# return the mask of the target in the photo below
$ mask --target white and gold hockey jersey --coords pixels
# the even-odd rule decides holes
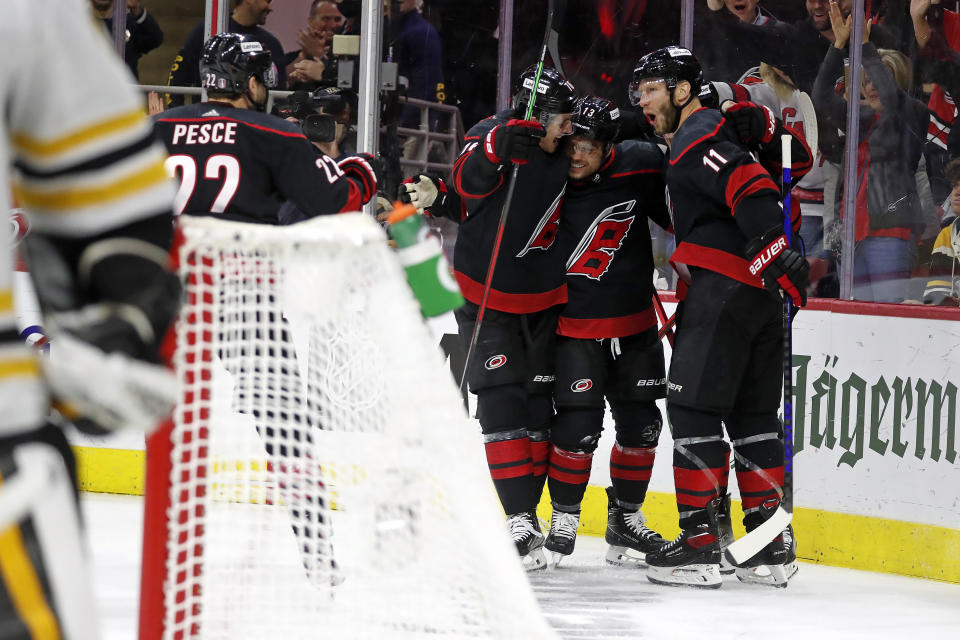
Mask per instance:
[[[0,122],[0,213],[11,210],[13,196],[27,214],[33,231],[82,240],[169,210],[174,187],[162,168],[166,152],[154,138],[152,127],[131,76],[111,47],[104,30],[94,20],[88,0],[5,0],[0,28],[0,57],[7,62],[0,66],[0,104],[4,105]],[[13,261],[10,234],[1,233],[0,246],[0,438],[41,425],[48,412],[48,400],[34,351],[20,340],[16,329],[12,291]]]

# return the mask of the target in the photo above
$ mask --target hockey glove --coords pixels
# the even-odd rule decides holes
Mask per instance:
[[[359,154],[342,159],[338,164],[345,177],[351,180],[359,188],[361,195],[361,203],[366,204],[376,195],[377,189],[379,162],[371,154]]]
[[[765,287],[775,292],[783,291],[792,299],[795,306],[800,307],[805,306],[807,299],[807,289],[809,285],[809,266],[805,258],[797,251],[789,247],[785,236],[781,228],[774,228],[763,235],[750,241],[746,248],[746,256],[750,260],[749,269],[752,275],[760,277]]]
[[[543,125],[538,122],[519,119],[511,119],[507,123],[496,126],[486,135],[483,147],[485,156],[491,163],[500,167],[509,162],[517,164],[524,164],[528,162],[531,154],[539,145],[540,139],[546,134]]]
[[[728,125],[730,125],[742,143],[747,146],[753,146],[759,144],[766,145],[772,141],[777,131],[777,120],[772,110],[765,106],[756,104],[752,102],[735,102],[727,100],[720,106]]]
[[[435,202],[442,207],[447,194],[447,190],[441,177],[437,174],[431,174],[419,173],[401,183],[399,191],[399,198],[401,202],[413,204],[417,209],[418,213],[423,214],[425,209],[432,207]]]

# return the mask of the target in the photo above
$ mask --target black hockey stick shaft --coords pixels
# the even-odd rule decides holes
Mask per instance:
[[[460,382],[460,390],[463,391],[488,303],[493,278],[511,205],[519,171],[519,164],[513,163],[504,202],[502,207],[483,290],[466,355]],[[525,120],[531,119],[546,55],[552,39],[555,47],[557,37],[554,22],[556,14],[556,5],[559,0],[549,0],[546,24],[538,65],[525,114]],[[560,60],[555,59],[553,64],[558,65]]]

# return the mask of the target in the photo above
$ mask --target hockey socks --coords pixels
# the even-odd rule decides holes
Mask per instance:
[[[618,442],[611,448],[610,459],[610,474],[611,482],[621,503],[631,503],[638,506],[643,504],[651,476],[656,452],[655,447],[646,448],[636,447],[624,447]]]
[[[528,431],[530,442],[533,465],[532,488],[534,505],[539,504],[547,477],[550,453],[550,433],[548,429],[543,431]]]
[[[504,510],[508,514],[516,514],[531,510],[530,488],[533,475],[533,462],[531,445],[526,428],[516,430],[484,434],[485,451],[490,474]]]
[[[552,501],[556,504],[563,505],[570,511],[577,509],[582,501],[590,475],[593,456],[592,452],[572,452],[553,445],[550,455],[548,478],[548,484]]]

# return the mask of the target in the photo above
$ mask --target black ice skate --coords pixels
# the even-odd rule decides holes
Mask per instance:
[[[720,504],[718,508],[718,521],[720,533],[719,544],[721,551],[730,545],[734,540],[730,508],[730,495],[725,493],[721,498]],[[728,575],[735,573],[736,566],[727,558],[725,554],[721,554],[721,565],[720,570],[721,574]]]
[[[782,534],[786,553],[784,565],[787,579],[791,579],[798,572],[798,568],[796,560],[796,541],[793,532],[792,525],[788,525]]]
[[[787,545],[781,533],[758,553],[737,567],[735,571],[738,579],[743,583],[757,584],[779,588],[784,588],[788,586],[788,578],[785,565],[787,554]]]
[[[554,507],[551,522],[549,533],[544,544],[545,548],[553,553],[553,563],[558,566],[562,558],[573,553],[575,545],[580,516],[580,511],[572,512],[561,511]]]
[[[544,541],[536,514],[532,512],[524,512],[508,516],[507,524],[512,539],[522,560],[524,569],[529,570],[545,569],[547,565],[542,549]]]
[[[700,588],[718,588],[723,584],[720,569],[719,527],[717,513],[720,500],[718,497],[706,507],[707,523],[692,526],[683,530],[678,538],[656,551],[647,554],[646,561],[648,566],[647,577],[651,582],[671,586],[688,586]]]
[[[791,550],[793,546],[793,532],[789,525],[784,530],[755,555],[742,563],[736,568],[736,575],[741,582],[784,588],[788,585],[788,580],[791,574],[787,570],[788,555],[792,556],[792,573],[796,573],[795,548]],[[779,503],[767,505],[763,505],[756,511],[747,515],[744,520],[748,532],[760,526],[772,516],[778,507]]]
[[[645,517],[639,509],[635,511],[626,511],[618,504],[613,487],[607,487],[608,503],[608,521],[604,539],[610,546],[606,555],[606,560],[610,565],[643,567],[644,556],[659,549],[668,542],[658,533],[645,526]]]

